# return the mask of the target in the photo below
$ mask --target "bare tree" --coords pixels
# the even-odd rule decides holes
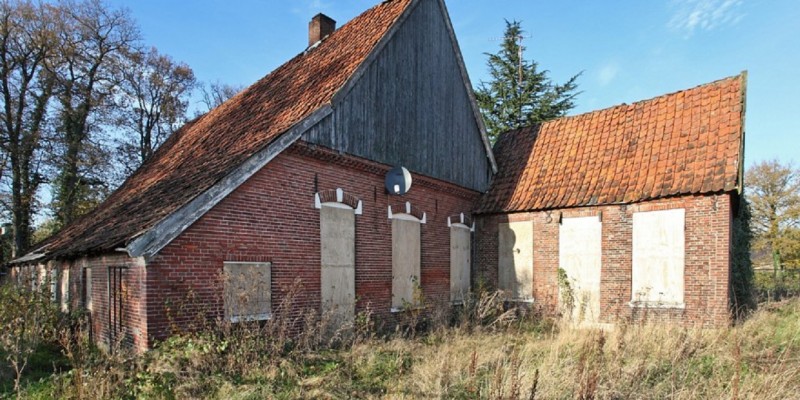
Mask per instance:
[[[109,9],[99,0],[87,0],[79,2],[66,1],[60,4],[61,22],[64,26],[60,31],[57,50],[62,58],[54,70],[59,111],[59,131],[62,149],[59,161],[59,171],[54,190],[56,217],[61,224],[67,224],[79,216],[80,202],[91,195],[94,185],[104,182],[102,177],[90,177],[97,168],[85,157],[87,144],[100,123],[108,116],[113,104],[113,96],[118,84],[119,70],[129,49],[138,43],[140,36],[138,30],[127,11],[118,9]]]
[[[118,124],[127,133],[118,141],[117,152],[126,176],[130,174],[149,158],[164,139],[186,121],[186,113],[188,105],[188,98],[196,82],[192,69],[186,64],[173,61],[169,56],[160,54],[154,47],[145,52],[137,51],[128,55],[129,65],[124,68],[120,94]]]
[[[10,211],[14,233],[13,254],[18,255],[27,250],[30,243],[36,193],[44,180],[40,170],[42,159],[42,143],[44,139],[48,104],[53,92],[54,78],[47,68],[54,61],[55,34],[54,11],[51,6],[23,1],[0,3],[0,101],[2,108],[0,112],[0,127],[3,168],[10,168],[10,204],[4,204]]]
[[[790,163],[784,164],[775,159],[758,163],[748,170],[746,176],[747,197],[751,207],[752,215],[751,225],[755,236],[754,250],[768,251],[771,256],[774,271],[776,276],[783,270],[787,260],[782,259],[784,255],[795,253],[800,246],[800,236],[797,231],[800,227],[800,170]],[[799,260],[790,260],[795,263]]]
[[[208,86],[202,88],[203,95],[202,104],[205,105],[207,112],[219,106],[223,103],[243,90],[245,86],[225,84],[218,81],[208,83]]]

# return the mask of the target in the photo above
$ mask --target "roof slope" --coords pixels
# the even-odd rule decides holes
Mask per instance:
[[[151,159],[95,210],[67,227],[40,245],[35,252],[47,251],[49,257],[61,257],[112,250],[123,245],[208,189],[236,167],[275,140],[284,132],[320,108],[330,103],[334,95],[343,86],[407,8],[413,0],[394,0],[381,3],[345,24],[317,46],[298,55],[222,105],[184,127],[173,135],[159,148]]]
[[[739,189],[743,147],[743,128],[746,72],[736,76],[652,99],[546,122],[539,126],[524,128],[502,134],[494,149],[499,171],[489,191],[482,198],[477,210],[484,213],[526,211],[604,204],[629,203],[677,195],[719,192]]]

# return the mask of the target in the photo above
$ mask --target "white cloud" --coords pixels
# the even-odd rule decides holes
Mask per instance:
[[[601,87],[607,85],[613,81],[617,75],[619,71],[619,67],[616,63],[613,62],[603,65],[597,73],[597,78],[598,82]]]
[[[709,31],[724,26],[731,26],[737,24],[744,17],[744,13],[740,9],[743,0],[674,0],[673,4],[675,12],[668,24],[671,29],[682,32],[688,38],[697,30]]]

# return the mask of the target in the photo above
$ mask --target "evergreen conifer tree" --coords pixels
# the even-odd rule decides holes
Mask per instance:
[[[548,75],[548,70],[539,70],[536,61],[524,59],[521,41],[523,31],[519,21],[506,21],[506,29],[500,51],[495,54],[485,53],[488,57],[487,65],[491,76],[490,82],[482,82],[476,91],[476,98],[484,120],[490,140],[494,143],[502,132],[538,123],[551,119],[563,116],[574,107],[574,99],[578,95],[576,82],[579,74],[572,77],[564,84],[553,84]]]

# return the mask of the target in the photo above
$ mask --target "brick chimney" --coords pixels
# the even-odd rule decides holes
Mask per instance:
[[[315,15],[309,23],[309,41],[308,45],[311,46],[323,39],[335,31],[336,27],[336,21],[321,13]]]

